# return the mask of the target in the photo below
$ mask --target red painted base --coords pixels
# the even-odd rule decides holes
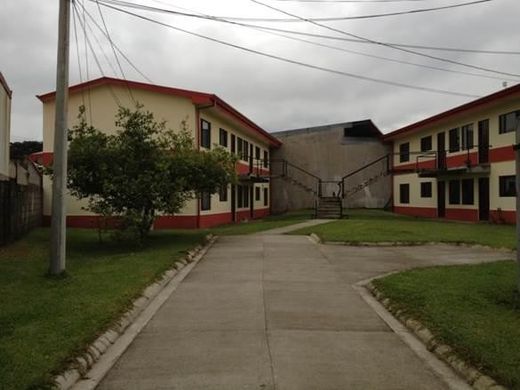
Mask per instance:
[[[185,216],[181,215],[167,216],[161,216],[157,217],[154,223],[154,229],[158,230],[165,229],[186,229],[207,228],[232,223],[232,214],[230,213],[210,214],[200,216],[199,224],[197,224],[197,216]],[[119,218],[114,218],[104,221],[98,216],[67,216],[67,227],[74,228],[86,228],[97,229],[102,223],[109,228],[115,228],[119,222]],[[264,209],[254,210],[253,219],[249,210],[238,211],[236,214],[236,221],[239,222],[247,220],[263,218],[270,215],[270,210],[268,208]],[[43,226],[50,226],[51,219],[50,216],[43,216]]]

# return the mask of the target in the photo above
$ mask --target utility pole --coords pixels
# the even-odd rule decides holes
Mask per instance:
[[[518,265],[517,276],[517,291],[520,292],[520,112],[517,112],[516,119],[516,144],[514,148],[515,150],[515,162],[516,170],[515,168],[516,178],[516,242],[517,254],[516,256]]]
[[[59,0],[59,19],[57,65],[56,80],[54,150],[53,165],[51,236],[51,255],[49,271],[51,275],[59,275],[65,271],[66,253],[66,213],[65,200],[67,176],[67,150],[68,146],[67,135],[68,126],[67,122],[68,110],[69,55],[70,9],[70,0]]]

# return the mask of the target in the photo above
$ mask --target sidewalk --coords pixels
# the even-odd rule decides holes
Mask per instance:
[[[283,236],[270,234],[220,238],[203,260],[189,275],[163,306],[104,379],[98,389],[292,389],[296,390],[359,389],[444,389],[448,387],[426,365],[375,313],[350,285],[370,275],[414,265],[412,249],[330,247],[315,245],[306,236]],[[457,261],[468,248],[441,247],[436,261]],[[470,257],[475,261],[493,258],[494,254],[475,250]],[[429,248],[426,252],[434,262],[434,249]]]

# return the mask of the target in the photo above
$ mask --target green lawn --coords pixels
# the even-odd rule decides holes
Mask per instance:
[[[306,234],[315,233],[325,241],[347,242],[351,243],[366,242],[405,242],[414,243],[435,242],[480,244],[498,248],[516,249],[515,227],[508,225],[496,225],[484,223],[470,223],[432,220],[401,216],[388,212],[372,210],[348,210],[349,218],[340,220],[325,224],[299,230],[290,234]]]
[[[155,231],[143,247],[133,246],[127,242],[116,242],[108,239],[99,245],[96,230],[68,229],[67,278],[55,279],[45,276],[48,267],[49,229],[37,229],[16,243],[0,248],[0,389],[44,388],[54,374],[59,373],[66,365],[69,359],[81,351],[128,308],[131,302],[141,293],[144,288],[171,266],[189,249],[201,242],[204,235],[210,232],[216,234],[246,234],[297,223],[310,218],[311,211],[301,211],[250,222],[197,231]]]
[[[269,216],[263,219],[244,222],[237,224],[232,224],[213,228],[208,230],[208,232],[218,235],[232,235],[251,234],[271,229],[279,228],[306,221],[313,217],[313,210],[298,210],[279,215]]]
[[[109,242],[98,244],[96,231],[72,229],[68,230],[68,278],[54,279],[45,276],[48,265],[49,229],[37,229],[16,243],[0,249],[0,389],[10,389],[43,388],[53,374],[63,368],[68,359],[80,351],[115,319],[119,317],[144,288],[167,269],[189,249],[202,241],[204,232],[154,232],[146,245],[140,248],[124,243]]]
[[[374,282],[377,287],[401,309],[424,324],[441,340],[454,348],[459,356],[468,361],[507,387],[513,389],[520,389],[520,298],[515,292],[516,264],[510,261],[486,264],[429,268],[409,271],[392,275]]]

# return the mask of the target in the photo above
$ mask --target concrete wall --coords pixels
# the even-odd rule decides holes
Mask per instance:
[[[344,129],[348,124],[341,124],[273,133],[284,143],[279,150],[273,151],[273,161],[272,170],[275,175],[280,171],[281,164],[276,162],[277,159],[284,159],[314,174],[325,181],[335,182],[323,185],[323,195],[328,197],[338,193],[337,183],[343,176],[388,153],[388,148],[376,137],[344,137]],[[315,196],[284,178],[274,178],[272,188],[272,202],[273,212],[313,207]],[[390,177],[386,176],[353,196],[344,199],[344,207],[351,208],[381,208],[385,206],[391,197],[391,186]],[[348,179],[346,183],[347,190],[363,182],[383,170],[385,166],[382,162]],[[311,188],[317,188],[317,181],[289,166],[287,174]]]
[[[9,173],[9,156],[10,134],[10,125],[11,103],[11,93],[0,72],[0,180],[7,180]]]

